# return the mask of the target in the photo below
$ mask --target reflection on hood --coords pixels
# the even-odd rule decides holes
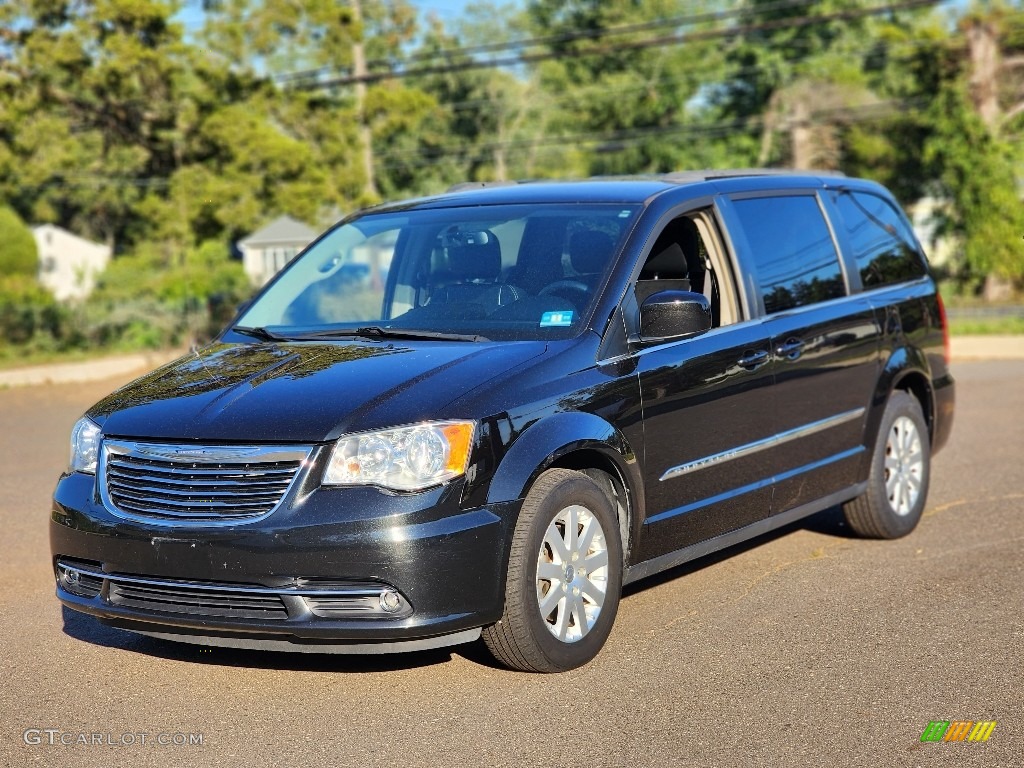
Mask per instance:
[[[156,441],[313,442],[332,440],[343,432],[401,425],[437,418],[467,416],[443,410],[468,390],[519,367],[545,350],[544,342],[485,343],[397,340],[388,343],[361,341],[241,343],[216,343],[144,376],[102,400],[88,412],[107,435]]]

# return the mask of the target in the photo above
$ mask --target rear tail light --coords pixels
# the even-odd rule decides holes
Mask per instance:
[[[951,350],[948,324],[944,304],[940,293],[936,293],[938,303],[939,321],[943,332],[944,356],[946,364],[949,365],[951,360]]]

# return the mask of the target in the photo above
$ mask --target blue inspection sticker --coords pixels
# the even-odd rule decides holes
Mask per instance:
[[[542,314],[540,322],[540,327],[566,327],[571,326],[573,318],[573,311],[550,311]]]

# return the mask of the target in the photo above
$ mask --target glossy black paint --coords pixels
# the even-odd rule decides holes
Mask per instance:
[[[518,515],[518,501],[467,510],[460,503],[461,481],[419,494],[389,494],[376,488],[330,488],[310,494],[295,494],[287,505],[259,524],[220,528],[147,526],[115,517],[98,501],[93,478],[76,473],[62,478],[55,494],[50,537],[54,554],[101,562],[105,572],[201,581],[284,587],[301,579],[358,578],[395,586],[414,607],[414,615],[402,620],[315,619],[287,625],[250,620],[201,619],[178,614],[159,616],[76,597],[60,590],[60,597],[71,607],[100,615],[182,627],[234,629],[324,639],[359,639],[369,632],[383,640],[443,634],[480,625],[482,615],[494,622],[500,615],[500,559],[493,557],[508,537],[507,527]]]
[[[328,442],[347,432],[407,424],[441,416],[469,381],[481,386],[510,369],[523,366],[546,350],[543,342],[482,343],[368,341],[214,344],[162,367],[100,401],[88,413],[107,435],[170,440],[202,440],[236,442]]]
[[[861,492],[881,413],[892,389],[908,389],[922,400],[936,451],[949,439],[954,389],[943,354],[942,327],[932,278],[864,292],[858,279],[848,279],[849,296],[765,317],[749,244],[735,226],[732,198],[787,190],[815,195],[831,189],[857,189],[888,196],[878,185],[852,179],[796,176],[731,178],[679,183],[656,179],[500,186],[381,207],[385,210],[506,203],[570,206],[576,202],[643,203],[645,209],[609,271],[579,336],[557,341],[467,342],[372,340],[261,342],[227,330],[216,342],[132,383],[99,402],[88,413],[110,437],[189,443],[297,443],[315,446],[305,484],[291,492],[284,507],[260,522],[224,527],[166,527],[123,520],[102,507],[93,476],[75,473],[61,477],[55,493],[50,530],[53,555],[97,562],[108,572],[190,580],[282,586],[304,578],[369,579],[392,585],[413,604],[413,615],[397,620],[312,619],[283,628],[246,620],[200,619],[127,609],[57,591],[64,604],[113,622],[133,621],[157,630],[268,633],[306,639],[379,640],[431,637],[493,623],[500,615],[509,543],[523,498],[538,474],[553,466],[581,469],[607,479],[619,517],[627,569],[641,576],[771,528],[771,517],[784,521]],[[699,207],[714,213],[736,277],[741,322],[663,343],[636,344],[639,315],[631,287],[659,229],[673,216]],[[327,488],[319,485],[332,441],[346,433],[405,425],[429,419],[474,419],[479,423],[466,477],[420,493],[396,493],[371,487]],[[841,237],[836,237],[845,275],[852,271]],[[823,420],[830,426],[804,435],[807,425]],[[780,445],[772,440],[782,433],[798,435]]]
[[[773,378],[770,366],[763,362],[743,365],[742,361],[754,358],[756,352],[769,353],[769,339],[760,323],[753,322],[720,328],[697,337],[649,349],[639,354],[639,374],[644,424],[644,477],[647,490],[647,510],[639,555],[640,560],[652,558],[702,539],[710,538],[759,520],[769,514],[773,474],[764,452],[726,461],[670,479],[661,479],[672,468],[705,459],[745,444],[773,436]]]
[[[640,338],[643,343],[654,343],[677,339],[702,333],[710,329],[712,325],[712,314],[709,300],[702,295],[685,291],[661,291],[646,298],[640,308]]]

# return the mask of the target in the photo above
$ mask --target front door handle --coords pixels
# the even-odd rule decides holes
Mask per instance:
[[[800,357],[805,346],[805,342],[796,338],[791,338],[776,348],[776,355],[780,358],[784,358],[790,360],[795,360]]]
[[[763,350],[751,351],[744,354],[744,356],[737,361],[738,365],[748,370],[754,370],[768,361],[769,353]]]

